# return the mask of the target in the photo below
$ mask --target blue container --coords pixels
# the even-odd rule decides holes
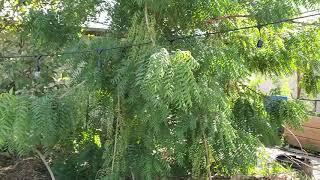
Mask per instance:
[[[274,108],[278,108],[279,103],[283,101],[287,101],[288,99],[288,97],[286,96],[268,96],[267,98],[266,96],[265,103],[265,107],[267,112],[270,112],[274,110]]]

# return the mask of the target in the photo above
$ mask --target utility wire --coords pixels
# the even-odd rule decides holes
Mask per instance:
[[[305,14],[315,12],[319,12],[320,10],[320,9],[313,9],[315,10],[311,10],[303,12],[300,14]]]
[[[97,51],[97,49],[93,49],[91,50],[73,51],[68,52],[56,53],[45,54],[37,55],[23,55],[5,56],[0,56],[0,59],[9,59],[26,58],[36,58],[40,56],[43,57],[49,57],[58,56],[67,55],[82,54],[86,53],[95,52]],[[129,45],[123,46],[119,46],[108,48],[101,48],[98,50],[104,51],[108,51],[117,49],[130,48],[128,47],[141,46],[151,44],[151,41],[146,42]]]
[[[226,30],[212,32],[208,32],[199,34],[195,34],[187,36],[177,37],[167,40],[171,42],[178,40],[193,38],[193,37],[206,36],[218,34],[224,34],[226,33],[239,31],[248,29],[259,28],[271,25],[279,24],[287,22],[291,22],[295,20],[307,18],[311,17],[320,16],[320,13],[315,13],[317,14],[313,14],[301,16],[293,18],[281,19],[277,21],[266,23],[256,25],[252,26],[248,26],[237,28]],[[43,57],[59,56],[66,55],[82,54],[85,53],[94,52],[98,51],[95,48],[91,50],[75,51],[46,54],[28,55],[22,55],[4,56],[0,56],[0,59],[8,59],[27,58],[35,58],[40,56]],[[151,41],[147,41],[149,42],[145,42],[129,45],[123,46],[119,46],[108,48],[100,48],[100,50],[104,51],[108,51],[118,49],[128,48],[131,47],[148,45],[152,43]],[[313,10],[312,12],[317,11]],[[317,10],[318,12],[320,9]],[[304,12],[307,13],[309,12]]]
[[[257,28],[259,28],[271,25],[279,24],[287,22],[291,22],[295,20],[307,18],[316,16],[320,16],[320,13],[315,13],[317,14],[313,14],[302,16],[297,17],[293,18],[285,19],[281,19],[277,21],[266,23],[261,24],[252,26],[248,26],[232,29],[221,31],[210,32],[208,33],[198,34],[187,36],[175,38],[176,39],[182,39],[195,37],[200,36],[208,35],[223,34],[230,32],[233,32],[243,30]]]

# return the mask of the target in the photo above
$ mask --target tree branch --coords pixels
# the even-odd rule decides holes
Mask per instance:
[[[210,160],[209,154],[210,156],[209,152],[208,141],[205,135],[204,131],[201,133],[203,134],[203,138],[206,152],[206,157],[207,165],[206,169],[207,169],[208,180],[210,180],[212,176],[211,175],[211,167],[210,169],[211,165]]]
[[[148,8],[147,3],[145,3],[144,12],[145,21],[147,28],[148,32],[151,33],[151,31],[149,23],[148,12]],[[151,34],[151,41],[153,46],[155,46],[155,41],[153,37],[152,36]]]
[[[243,88],[247,89],[252,92],[263,97],[266,97],[267,95],[259,91],[257,91],[253,89],[246,85],[242,84],[238,85]]]
[[[253,18],[253,16],[251,15],[227,15],[223,16],[219,16],[214,18],[212,18],[206,21],[207,24],[212,24],[216,23],[216,22],[221,20],[232,19],[234,20],[238,18]]]
[[[120,97],[119,90],[118,91],[117,99],[117,103],[118,117],[116,119],[116,129],[115,131],[114,146],[113,150],[112,165],[111,164],[112,174],[114,170],[115,157],[116,159],[117,145],[118,134],[119,128],[119,123],[121,115],[120,101]]]
[[[55,179],[54,175],[50,167],[46,161],[44,156],[40,151],[36,149],[35,151],[38,155],[46,167],[50,175],[52,180],[56,180]]]

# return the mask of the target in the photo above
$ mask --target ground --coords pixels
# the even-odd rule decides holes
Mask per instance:
[[[45,167],[39,158],[34,157],[32,158],[14,158],[9,155],[5,153],[0,153],[0,180],[50,180],[50,177]],[[307,158],[311,160],[312,168],[312,175],[311,179],[320,180],[320,157],[300,151],[296,149],[290,148],[281,149],[277,148],[266,148],[267,153],[270,157],[270,162],[275,161],[278,156],[284,154],[289,156],[292,155],[299,157],[303,157]],[[281,176],[281,175],[276,178],[254,178],[257,179],[279,179],[288,180],[288,176]],[[243,179],[245,177],[235,176],[233,180]],[[290,176],[289,179],[293,179]],[[305,178],[299,178],[304,179]]]
[[[8,155],[4,154],[0,154],[0,180],[47,180],[51,179],[45,167],[42,163],[38,158],[16,158],[18,159],[13,158]]]
[[[293,148],[285,147],[287,148],[280,148],[282,149],[276,148],[266,148],[267,152],[269,153],[270,157],[271,160],[275,160],[277,156],[285,154],[286,155],[292,155],[294,156],[306,158],[311,160],[311,162],[312,168],[311,166],[312,175],[311,179],[320,180],[320,156],[318,156],[304,152],[300,150]]]

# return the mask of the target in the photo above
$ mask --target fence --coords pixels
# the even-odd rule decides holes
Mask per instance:
[[[304,102],[308,105],[309,105],[310,109],[311,112],[315,113],[319,113],[320,111],[320,100],[316,100],[301,98],[302,99],[297,99]]]
[[[315,151],[320,152],[320,117],[315,116],[320,112],[320,100],[302,99],[298,99],[305,102],[308,106],[309,105],[311,114],[310,119],[309,121],[303,124],[302,129],[303,130],[286,129],[284,135],[287,142],[291,145],[300,148],[300,146],[307,150],[311,150]]]

